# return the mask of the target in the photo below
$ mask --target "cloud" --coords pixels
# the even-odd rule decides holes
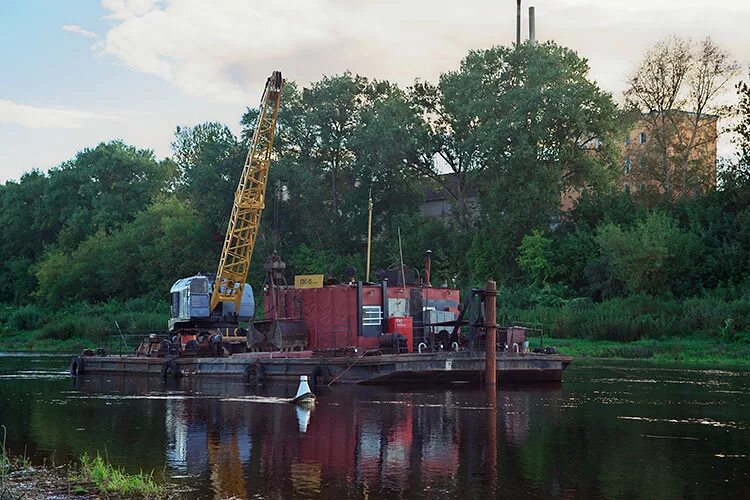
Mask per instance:
[[[435,81],[440,73],[454,69],[469,50],[512,43],[515,26],[515,2],[491,0],[457,2],[450,0],[363,0],[355,2],[343,0],[287,0],[283,2],[263,2],[251,0],[224,0],[215,3],[202,0],[101,0],[113,24],[97,49],[137,71],[167,80],[183,94],[246,103],[250,95],[257,96],[259,83],[274,69],[281,68],[288,78],[304,83],[346,70],[409,85],[416,77]],[[737,51],[737,57],[750,56],[750,38],[743,26],[750,21],[750,11],[741,0],[728,0],[707,11],[702,0],[634,0],[628,3],[587,0],[537,0],[537,35],[540,40],[554,39],[591,59],[593,76],[607,88],[619,94],[626,76],[648,47],[669,33],[695,36],[718,35],[716,40]],[[524,33],[526,29],[526,1],[524,7]]]
[[[114,117],[86,111],[60,107],[41,107],[16,103],[12,101],[0,99],[0,123],[7,123],[35,129],[46,128],[61,128],[68,129],[83,128],[90,120],[114,119]]]
[[[416,78],[435,80],[441,72],[455,69],[468,50],[512,43],[515,27],[515,2],[491,0],[460,2],[444,0],[359,0],[286,0],[282,2],[262,2],[251,0],[224,0],[215,3],[202,0],[101,0],[112,24],[97,50],[119,60],[132,69],[164,79],[186,95],[245,102],[272,69],[281,68],[289,78],[304,83],[347,70],[408,85]],[[710,34],[737,52],[736,57],[750,56],[750,38],[743,26],[750,20],[750,10],[744,0],[725,1],[708,10],[700,0],[634,0],[630,3],[583,0],[537,0],[537,35],[540,40],[554,39],[591,59],[593,76],[608,89],[620,93],[625,78],[648,47],[670,33],[701,38]],[[526,32],[526,1],[523,24]]]
[[[100,36],[95,33],[91,31],[87,30],[83,28],[78,25],[72,24],[68,24],[62,26],[63,31],[65,31],[77,34],[87,38],[97,38]]]
[[[156,8],[156,1],[152,0],[101,0],[101,6],[110,11],[110,13],[107,17],[108,19],[125,20],[134,17],[138,17],[143,15]]]
[[[119,60],[137,71],[157,76],[171,83],[184,94],[245,102],[249,96],[259,93],[258,84],[274,69],[288,70],[288,78],[304,82],[319,79],[322,75],[342,72],[348,69],[362,74],[409,83],[417,76],[436,77],[439,72],[457,64],[468,47],[491,46],[497,34],[493,32],[496,19],[476,15],[475,7],[453,6],[448,17],[442,9],[434,9],[428,0],[417,0],[406,5],[393,1],[346,2],[339,0],[289,0],[285,2],[256,2],[245,0],[225,0],[221,2],[190,0],[156,2],[119,0],[105,0],[101,3],[114,23],[102,41],[102,52]],[[497,14],[494,0],[479,0],[484,7]],[[455,24],[473,27],[458,35]]]

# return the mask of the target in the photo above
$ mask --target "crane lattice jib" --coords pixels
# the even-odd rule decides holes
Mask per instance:
[[[261,216],[264,206],[266,185],[283,82],[281,72],[275,71],[268,80],[262,97],[256,126],[236,193],[211,298],[211,309],[215,310],[219,302],[234,302],[235,312],[239,312],[239,308],[260,223]]]

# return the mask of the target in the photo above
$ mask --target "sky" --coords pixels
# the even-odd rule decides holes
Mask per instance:
[[[159,158],[169,155],[175,128],[210,121],[223,122],[239,133],[239,119],[247,106],[256,106],[266,78],[274,68],[282,70],[286,78],[304,84],[348,70],[365,76],[391,80],[407,87],[417,78],[435,82],[442,72],[454,70],[469,50],[509,44],[515,40],[515,0],[287,0],[280,2],[249,0],[43,0],[0,0],[0,182],[15,179],[35,168],[44,171],[74,157],[78,150],[114,139],[153,150]],[[750,0],[707,1],[703,0],[523,0],[523,37],[527,36],[527,7],[535,5],[537,40],[552,40],[575,50],[590,61],[591,77],[619,101],[628,75],[635,69],[647,49],[670,34],[698,40],[710,35],[740,63],[746,76],[750,60]],[[725,138],[720,144],[720,154],[731,154],[731,147]]]

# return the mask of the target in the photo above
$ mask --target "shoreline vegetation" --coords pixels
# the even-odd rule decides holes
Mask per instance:
[[[45,464],[33,465],[26,456],[13,456],[8,453],[4,443],[4,435],[5,429],[3,425],[3,441],[0,445],[0,498],[5,499],[67,498],[72,497],[84,499],[107,498],[168,498],[168,486],[154,480],[153,471],[148,474],[141,472],[134,474],[127,473],[122,469],[114,466],[98,453],[92,457],[85,453],[81,455],[76,463],[59,466]]]
[[[736,326],[747,321],[742,314],[748,307],[744,301],[740,303],[709,299],[670,302],[651,297],[631,298],[625,303],[618,299],[597,303],[579,303],[518,309],[499,307],[498,316],[502,324],[521,324],[540,321],[544,328],[544,346],[554,346],[559,353],[579,359],[636,359],[662,363],[677,363],[689,365],[750,366],[750,335]],[[0,309],[0,336],[3,340],[3,350],[9,352],[24,352],[76,354],[87,348],[94,349],[100,347],[116,352],[117,337],[109,344],[108,335],[116,333],[115,322],[122,328],[125,335],[138,333],[145,335],[150,331],[164,331],[167,317],[158,297],[95,304],[74,304],[58,311],[47,313],[33,305]],[[531,348],[539,345],[541,338],[530,337]]]

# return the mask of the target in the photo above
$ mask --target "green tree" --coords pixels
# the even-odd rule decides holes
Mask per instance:
[[[404,93],[388,82],[372,81],[347,73],[322,79],[306,88],[300,88],[293,81],[285,84],[279,116],[275,156],[269,174],[267,210],[258,249],[260,258],[264,258],[272,246],[292,256],[302,243],[315,252],[333,252],[345,256],[364,254],[368,195],[371,190],[374,206],[374,234],[376,238],[395,237],[395,229],[390,222],[396,214],[417,211],[420,193],[418,181],[405,165],[414,154],[415,142],[410,125],[418,126],[419,122]],[[257,111],[249,108],[242,120],[244,137],[249,137]]]
[[[238,140],[227,126],[214,122],[210,122],[188,127],[177,127],[172,145],[174,160],[179,172],[177,191],[181,197],[189,200],[203,222],[210,230],[218,248],[220,247],[230,214],[235,192],[244,163],[247,152],[246,146]]]
[[[421,124],[410,127],[413,131],[411,135],[418,140],[415,154],[408,164],[415,174],[429,180],[448,195],[452,205],[452,222],[461,229],[468,230],[475,225],[477,208],[475,203],[476,185],[481,183],[481,175],[489,165],[480,158],[479,136],[477,130],[479,123],[470,103],[474,99],[469,90],[457,81],[456,72],[442,75],[437,85],[417,81],[410,90],[410,98],[419,114]]]
[[[513,276],[517,250],[523,237],[534,229],[546,228],[558,218],[562,195],[609,187],[618,172],[618,149],[616,144],[619,128],[619,112],[611,97],[588,78],[588,62],[571,50],[551,43],[496,48],[472,52],[462,61],[460,70],[441,76],[441,87],[455,96],[452,101],[461,103],[472,127],[472,140],[476,145],[476,162],[484,166],[480,186],[482,219],[481,223],[482,243],[472,254],[494,276]]]
[[[700,244],[695,235],[680,228],[672,217],[660,212],[653,212],[631,229],[624,229],[612,223],[606,223],[599,227],[596,238],[603,255],[609,264],[612,275],[624,284],[628,292],[656,295],[667,292],[682,293],[686,284],[694,275],[694,270],[698,268],[698,258],[700,254]]]
[[[70,251],[88,236],[99,231],[109,232],[134,218],[135,214],[145,209],[155,197],[165,192],[172,181],[173,171],[168,162],[157,162],[152,151],[140,149],[117,141],[100,144],[94,148],[87,148],[76,154],[75,158],[51,170],[48,175],[48,188],[40,204],[37,229],[46,234],[55,234],[58,243]]]
[[[29,267],[41,255],[44,245],[54,241],[54,235],[49,233],[41,234],[38,229],[40,223],[39,216],[40,200],[44,200],[45,193],[47,189],[47,180],[41,172],[34,170],[23,175],[18,182],[10,181],[0,187],[0,230],[3,236],[0,240],[0,302],[22,302],[28,298],[37,286]]]
[[[180,278],[211,270],[215,264],[212,242],[197,213],[185,202],[171,197],[156,201],[136,216],[134,220],[111,233],[100,231],[84,240],[74,251],[52,250],[38,263],[36,275],[39,285],[37,296],[45,302],[54,306],[77,300],[100,302],[115,298],[131,298],[151,294],[165,295],[173,282]]]
[[[733,142],[738,150],[735,158],[725,159],[720,163],[719,178],[719,189],[736,190],[750,185],[750,84],[741,80],[736,86],[738,101],[736,108],[736,114],[740,121],[731,129],[735,136]]]
[[[546,238],[539,230],[535,230],[524,237],[519,248],[519,254],[517,261],[520,268],[526,272],[531,279],[533,286],[541,286],[547,283],[548,278],[552,276],[553,272],[551,261],[551,250],[552,240]]]

